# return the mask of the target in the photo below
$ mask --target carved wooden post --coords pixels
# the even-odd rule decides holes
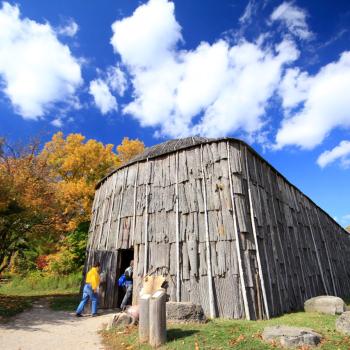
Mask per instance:
[[[166,328],[166,294],[164,290],[159,290],[153,294],[150,300],[149,317],[150,324],[149,341],[150,345],[156,348],[164,344],[165,344],[167,335]]]
[[[151,294],[145,294],[140,297],[139,302],[139,341],[140,343],[144,343],[148,342],[149,338],[150,326],[150,315],[149,310]]]

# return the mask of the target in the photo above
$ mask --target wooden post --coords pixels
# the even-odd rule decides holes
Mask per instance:
[[[201,160],[202,182],[202,187],[204,203],[205,230],[206,238],[206,251],[207,263],[208,285],[209,300],[210,312],[210,317],[215,319],[216,315],[214,302],[213,283],[212,273],[211,260],[211,252],[209,240],[209,232],[208,219],[207,204],[206,183],[206,179],[205,172],[203,164],[203,146],[201,145]]]
[[[179,158],[179,152],[176,152],[176,162],[175,160],[176,168],[175,172],[176,182],[175,186],[176,208],[176,274],[177,272],[176,279],[176,301],[180,303],[181,296],[180,275],[180,246],[179,219],[179,203],[178,184],[178,180]]]
[[[143,294],[139,299],[139,342],[141,343],[145,343],[149,341],[150,323],[150,313],[149,311],[151,294]]]
[[[145,215],[144,242],[144,276],[146,276],[148,267],[148,184],[148,178],[146,183],[145,210]],[[150,168],[148,159],[147,157],[146,163],[149,171]]]
[[[252,200],[251,190],[250,177],[247,156],[247,149],[245,146],[245,162],[247,178],[248,188],[248,195],[250,210],[250,216],[253,233],[255,245],[256,247],[256,253],[258,266],[261,289],[262,290],[264,306],[266,318],[268,319],[270,318],[269,311],[268,303],[266,293],[264,280],[261,262],[258,242],[256,229],[254,215],[254,210]],[[258,284],[257,287],[259,289]]]
[[[233,184],[231,171],[230,158],[230,149],[229,142],[227,142],[228,167],[229,174],[230,190],[232,206],[232,211],[235,237],[236,249],[240,279],[241,289],[243,300],[246,319],[250,321],[250,314],[248,302],[244,275],[243,273],[243,269],[241,256],[240,243],[239,234],[237,224],[236,212],[234,199]]]
[[[149,341],[150,345],[156,348],[166,343],[167,332],[166,331],[166,293],[162,290],[157,290],[152,296],[149,303],[150,304],[149,313],[150,319],[149,317],[150,324]]]
[[[134,183],[134,189],[133,208],[133,219],[132,228],[131,243],[132,247],[134,245],[134,241],[136,222],[136,209],[137,191],[137,184],[139,169],[139,163],[137,163],[137,170]]]

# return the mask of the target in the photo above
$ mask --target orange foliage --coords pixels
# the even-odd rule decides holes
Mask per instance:
[[[143,152],[145,148],[144,143],[141,141],[137,139],[133,140],[131,140],[127,137],[125,137],[122,141],[121,145],[117,146],[118,155],[121,162],[123,164],[127,162],[137,155]]]

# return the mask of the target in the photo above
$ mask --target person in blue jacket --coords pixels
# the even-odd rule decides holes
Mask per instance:
[[[124,273],[125,279],[123,287],[125,288],[125,294],[120,307],[121,310],[124,311],[129,303],[132,297],[133,287],[133,263],[134,265],[133,259],[130,263],[130,266],[126,269]]]

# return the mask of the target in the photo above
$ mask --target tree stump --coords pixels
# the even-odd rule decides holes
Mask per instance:
[[[140,297],[139,302],[139,341],[140,343],[144,343],[148,342],[149,338],[150,326],[150,312],[149,306],[150,308],[150,301],[151,295],[149,294],[145,294]]]
[[[166,294],[163,290],[159,290],[153,294],[150,300],[149,316],[150,324],[149,341],[150,345],[156,348],[164,344],[165,344],[167,335],[166,328]]]

